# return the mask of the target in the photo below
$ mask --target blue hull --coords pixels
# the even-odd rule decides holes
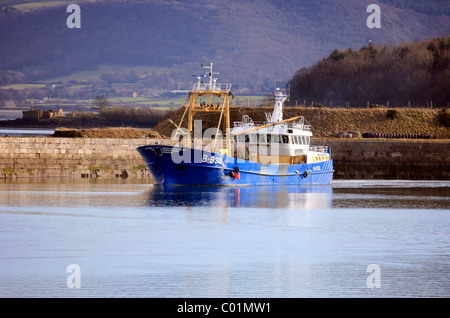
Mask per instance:
[[[173,185],[196,185],[200,186],[211,185],[233,186],[274,185],[326,185],[331,183],[334,170],[332,160],[307,164],[294,164],[290,165],[282,164],[265,164],[238,159],[198,149],[156,145],[138,147],[137,149],[154,177],[156,184]],[[238,170],[239,178],[235,175]],[[179,157],[185,159],[180,161]]]

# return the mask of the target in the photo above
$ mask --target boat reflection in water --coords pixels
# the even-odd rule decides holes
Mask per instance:
[[[188,207],[214,207],[218,208],[229,207],[243,207],[264,208],[287,209],[328,209],[332,207],[332,189],[330,185],[310,186],[246,187],[225,187],[171,186],[155,185],[149,193],[148,202],[149,206],[167,207],[167,206]]]

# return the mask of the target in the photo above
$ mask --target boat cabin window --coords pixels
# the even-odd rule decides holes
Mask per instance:
[[[250,137],[250,142],[254,143],[257,142],[257,135],[255,134],[251,134]]]
[[[258,137],[258,142],[260,142],[265,143],[266,141],[266,135],[262,134],[259,134]]]
[[[275,140],[278,140],[276,141],[272,141],[275,142],[286,143],[300,145],[309,145],[310,141],[310,137],[308,136],[286,136],[288,135],[277,136],[273,135],[272,138],[272,139],[278,137],[280,138]],[[270,135],[268,135],[268,140],[270,143]]]
[[[301,136],[301,144],[304,145],[309,145],[310,139],[310,137],[308,136]]]
[[[279,143],[281,142],[280,137],[279,135],[271,135],[271,142],[274,143]]]

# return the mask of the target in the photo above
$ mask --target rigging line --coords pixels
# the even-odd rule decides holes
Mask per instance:
[[[172,146],[175,141],[178,134],[178,132],[181,126],[187,111],[189,107],[186,104],[186,108],[181,119],[180,123],[177,127],[177,128],[174,138],[171,143]]]
[[[219,130],[222,119],[223,113],[226,106],[226,98],[224,98],[222,109],[219,120],[218,126],[216,132],[215,139],[214,137],[213,149],[212,147],[213,151],[214,152],[215,152],[215,148],[217,137]]]
[[[303,119],[306,121],[306,122],[312,129],[317,135],[320,135],[322,140],[324,140],[324,139],[321,133],[318,132],[320,131],[318,131],[310,124],[306,118]]]

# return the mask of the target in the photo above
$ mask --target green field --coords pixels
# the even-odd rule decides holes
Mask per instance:
[[[19,90],[31,88],[44,88],[45,86],[45,84],[32,83],[29,83],[25,84],[15,84],[3,86],[0,86],[0,89],[12,89]]]
[[[75,80],[79,82],[86,82],[101,79],[103,73],[112,73],[124,71],[131,71],[135,72],[137,76],[142,77],[146,72],[151,73],[159,68],[148,66],[143,65],[139,66],[130,66],[116,65],[102,64],[97,66],[91,70],[86,70],[77,72],[64,76],[53,78],[47,79],[47,83],[58,82],[63,82],[68,81]]]

